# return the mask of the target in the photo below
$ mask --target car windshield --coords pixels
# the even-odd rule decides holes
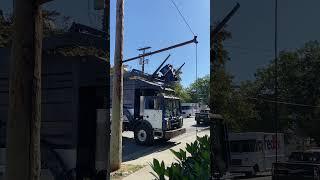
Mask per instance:
[[[292,161],[300,161],[315,162],[319,162],[320,160],[320,158],[319,153],[313,152],[294,152],[289,156],[289,160]]]

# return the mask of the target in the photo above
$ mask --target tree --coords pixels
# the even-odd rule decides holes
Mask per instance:
[[[211,34],[211,39],[210,60],[210,98],[209,100],[210,108],[215,110],[215,113],[219,113],[222,114],[222,110],[225,106],[226,102],[226,98],[231,91],[231,87],[232,77],[225,72],[225,63],[230,59],[227,51],[223,47],[223,41],[227,39],[231,38],[231,33],[223,28],[215,37]],[[213,32],[213,27],[211,27],[211,33]]]
[[[205,77],[199,78],[194,82],[187,88],[187,91],[191,98],[191,102],[201,102],[205,104],[208,104],[209,90],[208,92],[209,87],[209,83],[210,79],[209,75],[206,75]]]
[[[294,127],[298,127],[305,135],[310,136],[320,141],[320,134],[317,128],[320,124],[319,108],[316,107],[320,105],[320,81],[317,76],[320,70],[320,45],[318,41],[311,41],[306,43],[303,47],[293,51],[285,51],[281,52],[278,61],[279,101],[289,102],[286,104],[279,104],[280,124],[280,128],[283,130]],[[272,99],[274,91],[274,60],[266,67],[258,70],[255,75],[256,80],[252,82],[254,84],[251,89],[251,96],[257,97],[261,100],[256,101],[256,108],[258,109],[261,122],[261,126],[269,127],[269,130],[272,130],[272,126],[270,123],[273,103],[266,101]],[[307,106],[294,105],[296,104],[303,104]]]
[[[246,94],[248,89],[244,83],[238,91],[235,87],[235,85],[233,82],[233,78],[230,74],[225,71],[225,66],[226,62],[230,60],[228,53],[224,48],[223,41],[231,38],[232,37],[230,32],[226,30],[226,25],[215,37],[211,36],[210,63],[210,91],[209,102],[211,110],[215,113],[220,114],[224,117],[225,121],[228,123],[230,128],[235,131],[243,131],[248,129],[251,122],[257,120],[257,113],[253,105],[246,97]]]
[[[179,81],[177,84],[176,82],[173,86],[174,92],[175,92],[175,96],[179,97],[181,101],[181,102],[185,103],[192,102],[192,99],[189,92],[184,88],[183,87]]]

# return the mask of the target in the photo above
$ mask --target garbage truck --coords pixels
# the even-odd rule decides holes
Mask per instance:
[[[146,145],[152,145],[156,139],[168,140],[182,134],[186,131],[183,127],[183,118],[182,116],[180,99],[173,95],[174,91],[165,85],[165,83],[154,78],[150,78],[145,74],[141,74],[141,71],[135,69],[124,75],[124,79],[123,92],[124,96],[123,101],[124,101],[123,112],[124,118],[123,125],[123,129],[127,131],[134,131],[134,138],[137,144]]]

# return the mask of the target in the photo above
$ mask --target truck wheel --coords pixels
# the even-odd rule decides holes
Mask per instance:
[[[146,145],[152,145],[154,140],[153,131],[151,125],[150,125],[146,123],[143,123],[139,125],[135,128],[134,135],[134,137],[137,144]]]

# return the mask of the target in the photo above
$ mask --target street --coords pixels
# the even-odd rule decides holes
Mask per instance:
[[[202,125],[197,126],[195,121],[194,118],[184,118],[184,123],[183,127],[186,128],[186,133],[175,138],[167,142],[162,142],[159,140],[155,140],[155,145],[151,146],[143,146],[136,144],[133,137],[134,137],[133,132],[128,132],[130,131],[123,132],[123,162],[131,161],[150,154],[168,149],[175,146],[179,144],[186,138],[192,136],[196,137],[196,132],[198,129],[198,132],[209,129],[208,128],[208,126]]]
[[[148,164],[148,163],[152,162],[153,158],[156,158],[161,161],[163,160],[166,165],[170,165],[175,159],[173,155],[169,150],[170,149],[178,150],[184,148],[186,143],[193,142],[196,138],[196,131],[199,136],[209,135],[209,127],[205,125],[199,125],[197,126],[193,116],[192,118],[184,118],[184,123],[183,127],[186,128],[186,133],[170,140],[171,141],[164,142],[156,139],[154,146],[142,146],[136,144],[133,138],[133,132],[124,132],[123,135],[123,164],[143,165],[147,166],[139,172],[125,178],[126,179],[135,179],[139,177],[139,179],[150,179],[153,177],[150,173],[152,170]],[[242,176],[233,179],[256,180],[271,180],[270,175],[266,174],[259,174],[255,177],[250,178]]]

